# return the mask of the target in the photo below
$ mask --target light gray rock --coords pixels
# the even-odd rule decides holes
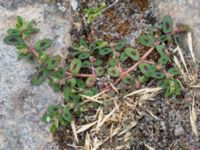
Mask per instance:
[[[182,126],[180,126],[176,125],[175,128],[174,134],[175,136],[179,136],[184,135],[185,131]]]
[[[72,10],[75,11],[77,10],[78,6],[78,2],[76,0],[72,0],[71,2]]]
[[[48,52],[52,54],[61,54],[64,60],[67,53],[67,48],[70,43],[69,35],[70,25],[69,19],[66,19],[67,15],[65,16],[59,14],[53,5],[40,4],[28,5],[14,9],[4,8],[0,0],[0,21],[1,19],[0,28],[0,150],[55,150],[59,148],[53,143],[52,136],[48,130],[48,126],[42,122],[40,119],[49,104],[62,102],[61,94],[57,94],[52,91],[47,82],[38,87],[32,86],[30,83],[31,76],[36,70],[34,65],[28,64],[25,60],[19,61],[17,59],[17,50],[13,46],[9,46],[3,43],[3,38],[5,37],[7,29],[15,25],[17,15],[20,15],[28,20],[35,19],[41,31],[41,32],[33,38],[32,44],[35,39],[50,38],[53,40],[53,46]],[[10,4],[10,1],[6,2]]]
[[[161,19],[162,19],[164,15],[171,15],[175,21],[175,23],[183,23],[189,25],[192,30],[193,38],[193,42],[195,55],[199,60],[200,58],[200,53],[199,49],[200,45],[200,12],[199,14],[200,6],[200,0],[151,0],[154,4],[154,9],[158,11],[159,15],[157,16]]]

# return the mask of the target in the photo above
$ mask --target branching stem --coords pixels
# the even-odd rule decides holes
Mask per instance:
[[[153,47],[149,49],[141,58],[138,62],[137,62],[131,67],[127,70],[121,73],[120,77],[112,84],[115,85],[120,82],[121,79],[129,73],[137,68],[137,67],[140,63],[144,62],[147,57],[152,53],[155,48]]]

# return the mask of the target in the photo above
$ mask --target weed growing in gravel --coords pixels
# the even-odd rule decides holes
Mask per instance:
[[[61,58],[59,55],[51,56],[44,51],[51,47],[52,43],[51,39],[42,39],[35,42],[34,46],[30,46],[24,41],[32,35],[39,32],[39,29],[35,27],[35,21],[27,22],[25,21],[18,15],[16,27],[8,29],[8,35],[4,38],[4,42],[7,44],[16,46],[19,54],[19,59],[25,58],[29,62],[38,64],[38,70],[31,80],[31,83],[38,86],[48,79],[49,84],[55,92],[62,92],[64,97],[64,104],[59,104],[49,105],[47,112],[43,115],[42,120],[51,123],[50,131],[54,133],[60,126],[64,127],[68,125],[73,118],[79,117],[84,110],[85,107],[80,103],[84,95],[91,96],[97,94],[101,91],[108,90],[112,90],[118,93],[126,93],[145,85],[151,81],[162,87],[165,92],[165,96],[168,97],[177,96],[181,94],[181,87],[177,78],[179,71],[170,59],[172,52],[168,51],[168,47],[176,45],[179,40],[177,33],[183,31],[183,28],[178,28],[173,31],[173,22],[171,16],[165,16],[162,23],[153,27],[150,32],[144,34],[139,37],[139,43],[145,47],[150,47],[144,54],[140,53],[138,49],[128,46],[127,41],[123,40],[116,43],[108,43],[102,40],[98,40],[92,43],[89,43],[82,38],[79,42],[73,44],[71,53],[68,59],[69,63],[64,69],[60,64]],[[149,60],[149,57],[154,53],[155,53],[160,57]]]
[[[94,19],[98,18],[97,17],[102,15],[101,11],[106,7],[104,6],[106,6],[104,2],[103,2],[99,5],[101,6],[96,7],[92,7],[92,6],[83,10],[85,11],[83,12],[85,15],[84,19],[86,20],[86,24],[87,22],[88,24],[94,21]]]

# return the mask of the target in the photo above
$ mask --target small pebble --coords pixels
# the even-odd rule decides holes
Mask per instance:
[[[165,122],[161,121],[160,126],[161,124],[161,129],[164,131],[166,131],[166,126]]]
[[[175,127],[174,135],[176,136],[180,136],[184,134],[185,132],[186,131],[182,128],[184,127],[178,126]]]
[[[73,11],[76,11],[78,7],[78,2],[76,0],[72,0],[71,3],[71,4]]]

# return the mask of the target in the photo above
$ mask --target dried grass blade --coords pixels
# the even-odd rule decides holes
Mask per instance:
[[[144,144],[147,149],[150,150],[155,150],[155,149],[147,144]]]
[[[90,150],[91,140],[88,133],[87,132],[85,140],[85,144],[83,150]]]
[[[126,98],[130,96],[132,96],[138,94],[144,94],[148,93],[161,91],[163,89],[160,87],[156,87],[158,88],[145,88],[135,91],[134,91],[131,93],[130,93],[123,98]]]
[[[159,120],[160,119],[149,110],[146,109],[146,110],[155,120]]]
[[[133,121],[129,127],[126,127],[128,128],[124,130],[117,135],[120,136],[124,134],[133,128],[137,125],[137,122],[135,120],[134,123]]]
[[[196,60],[194,54],[192,42],[192,34],[190,31],[188,34],[188,37],[187,41],[189,49],[191,53],[192,58],[195,64],[196,64]]]
[[[187,75],[190,75],[189,71],[187,67],[186,62],[184,58],[183,54],[180,47],[178,46],[177,45],[178,51],[178,53],[183,64],[187,73],[189,74]]]
[[[177,57],[175,55],[174,57],[174,61],[178,68],[180,69],[181,73],[182,74],[185,81],[187,80],[186,75],[184,72],[183,68],[181,66],[180,62],[179,62]]]
[[[111,117],[116,110],[116,106],[108,115],[105,115],[104,119],[100,122],[99,127],[100,128],[108,119],[109,118]]]
[[[102,102],[92,97],[84,95],[81,95],[83,98],[88,99],[80,104],[84,104],[90,102],[95,102],[100,104],[104,104]]]
[[[82,126],[78,129],[76,133],[78,134],[85,131],[93,126],[98,122],[96,121],[91,123],[90,123]]]
[[[75,122],[73,121],[71,122],[71,126],[74,136],[74,137],[77,143],[79,143],[79,142],[76,129]]]
[[[198,137],[198,133],[196,125],[197,116],[196,113],[195,108],[194,104],[195,106],[194,100],[195,102],[195,97],[193,100],[193,104],[190,108],[190,124],[191,122],[192,132],[196,135],[194,136]]]

